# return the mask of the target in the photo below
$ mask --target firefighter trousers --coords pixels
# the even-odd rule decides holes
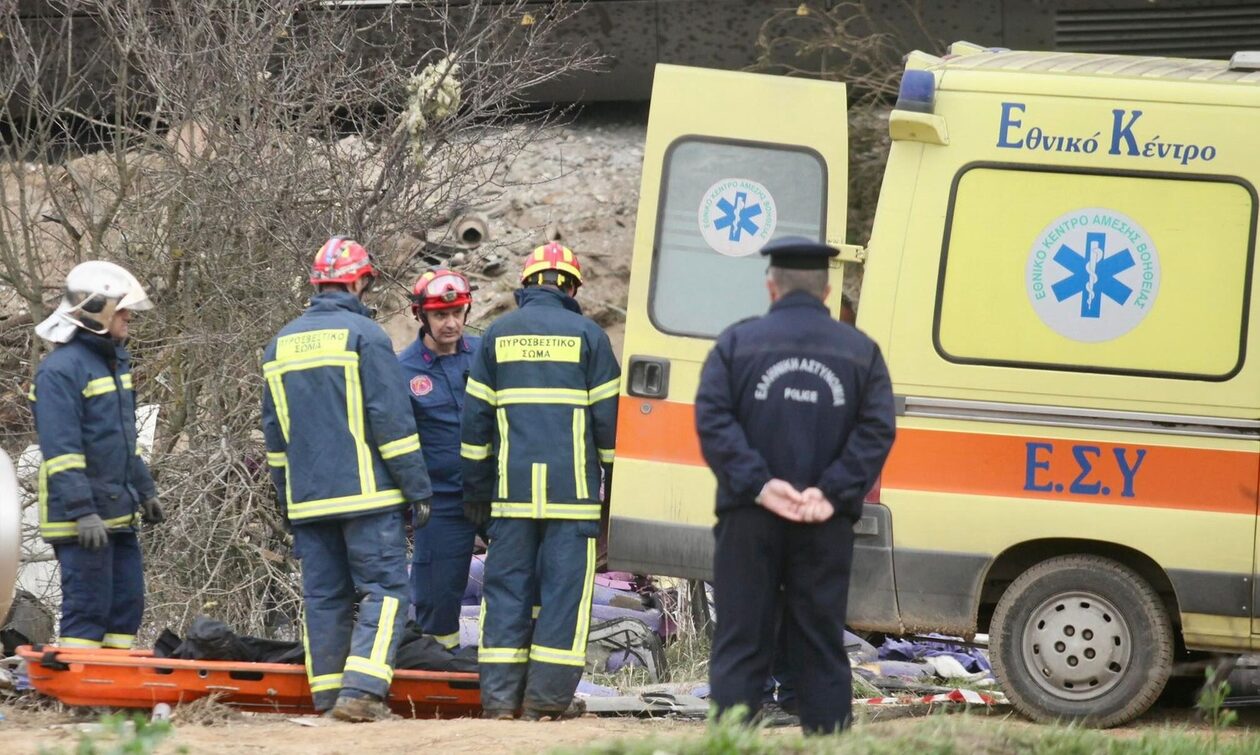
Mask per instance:
[[[569,707],[584,669],[591,612],[596,554],[595,538],[600,524],[594,521],[493,518],[489,526],[490,542],[486,562],[479,662],[483,710],[514,710],[523,707],[543,712],[560,713]],[[534,595],[540,596],[537,616],[534,620]]]
[[[62,609],[59,645],[66,647],[88,647],[131,648],[143,616],[145,590],[140,546],[136,532],[115,532],[110,534],[108,545],[98,550],[87,550],[74,542],[54,544],[54,549],[59,564],[62,595]]]
[[[431,515],[428,525],[414,531],[414,549],[410,582],[412,602],[415,608],[415,621],[424,633],[432,635],[445,647],[453,649],[459,646],[459,623],[463,597],[467,586],[470,564],[474,548],[476,528],[463,514],[461,497],[433,496]]]
[[[794,685],[802,728],[808,733],[831,733],[848,726],[851,709],[851,672],[844,644],[844,627],[854,542],[853,523],[839,515],[819,524],[793,524],[754,504],[722,513],[715,528],[714,587],[717,616],[710,668],[712,698],[720,714],[741,705],[752,715],[760,709],[764,686],[776,656],[776,624],[781,623],[783,653],[779,654]]]
[[[352,696],[370,695],[384,699],[392,681],[395,652],[406,621],[406,542],[402,508],[344,519],[294,523],[294,551],[302,567],[307,674],[316,710],[330,710],[344,688]]]

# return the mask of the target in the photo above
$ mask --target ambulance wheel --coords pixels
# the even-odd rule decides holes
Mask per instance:
[[[1039,722],[1072,721],[1099,728],[1121,725],[1143,714],[1162,693],[1171,673],[1174,642],[1169,616],[1158,594],[1133,570],[1113,560],[1093,555],[1073,555],[1054,558],[1033,566],[1014,580],[997,603],[990,628],[991,660],[996,675],[1014,708],[1026,717]]]

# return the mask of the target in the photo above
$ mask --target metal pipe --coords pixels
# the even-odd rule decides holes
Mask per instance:
[[[479,213],[470,213],[457,218],[453,226],[455,235],[460,245],[468,249],[475,249],[488,238],[488,222],[484,216]]]

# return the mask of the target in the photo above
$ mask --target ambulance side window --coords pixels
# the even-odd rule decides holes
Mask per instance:
[[[1059,371],[1223,381],[1234,377],[1243,366],[1256,217],[1256,190],[1247,182],[1234,178],[977,163],[964,168],[955,179],[948,212],[937,298],[934,336],[938,353],[951,362],[1045,370],[1049,381]]]
[[[713,337],[732,322],[767,311],[768,301],[764,283],[767,264],[757,252],[770,239],[791,234],[822,240],[825,236],[826,166],[821,156],[810,150],[779,145],[710,140],[688,137],[673,143],[666,155],[658,213],[650,308],[651,319],[658,330],[679,335]]]

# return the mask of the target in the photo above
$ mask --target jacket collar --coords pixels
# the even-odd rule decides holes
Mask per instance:
[[[518,289],[513,293],[519,308],[530,306],[545,306],[563,308],[582,315],[581,307],[575,299],[557,289],[543,286],[531,286]]]
[[[371,318],[372,314],[371,310],[364,305],[357,296],[346,291],[338,291],[334,290],[315,294],[311,299],[308,311],[326,311],[345,310]]]
[[[116,363],[126,364],[129,360],[129,353],[125,347],[108,336],[96,334],[86,330],[79,328],[72,339],[83,345],[90,351],[97,354],[107,362],[112,370]]]
[[[437,360],[441,356],[427,346],[423,339],[423,332],[416,338],[416,349],[425,363],[430,364]],[[460,341],[457,353],[470,353],[472,349],[468,341],[467,336],[463,336]]]
[[[783,309],[796,308],[811,308],[821,310],[826,312],[826,306],[821,300],[809,293],[804,291],[797,290],[790,292],[771,305],[770,310],[772,312]]]

